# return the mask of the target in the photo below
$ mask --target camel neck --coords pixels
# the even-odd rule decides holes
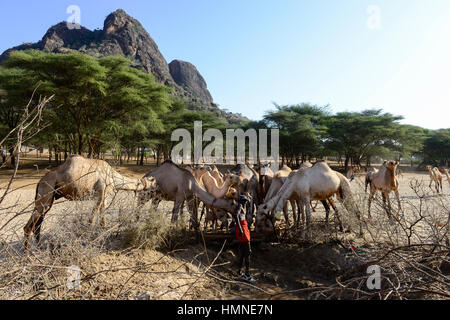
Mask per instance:
[[[385,178],[386,182],[388,182],[390,187],[393,188],[397,187],[396,186],[395,181],[395,175],[394,170],[391,170],[387,168],[385,170]]]

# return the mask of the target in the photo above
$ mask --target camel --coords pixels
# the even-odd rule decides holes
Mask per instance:
[[[312,167],[313,166],[310,162],[306,162],[301,165],[299,170],[294,170],[288,173],[285,171],[280,170],[275,176],[272,182],[272,184],[264,203],[266,203],[275,196],[281,188],[285,181],[293,176],[300,170],[304,170]],[[300,216],[304,224],[305,222],[305,217],[304,213],[301,209],[300,197],[294,192],[289,199],[292,208],[293,214],[294,224],[298,227]],[[329,218],[330,206],[327,204],[330,203],[336,213],[338,219],[339,225],[341,231],[343,230],[343,226],[338,214],[337,210],[332,197],[324,200],[320,200],[325,208],[326,214],[326,223],[328,226]],[[285,218],[286,223],[289,228],[290,224],[288,214],[287,201],[283,207],[283,211]],[[315,206],[312,205],[312,199],[310,202],[310,206],[314,213],[316,212],[317,202]],[[296,206],[298,209],[298,213],[296,213]],[[336,174],[341,175],[337,171]],[[270,211],[274,211],[272,207]],[[290,167],[285,167],[288,168],[290,171]]]
[[[268,190],[263,203],[267,203],[271,199],[276,196],[276,195],[283,185],[288,178],[292,171],[288,166],[284,165],[279,171],[277,171],[272,180],[269,190]],[[297,203],[297,198],[295,194],[288,199],[292,207],[294,224],[296,223],[297,217],[296,211]],[[283,211],[286,223],[289,228],[290,224],[288,212],[288,204],[287,201],[283,207]]]
[[[128,178],[121,175],[116,171],[106,162],[102,160],[87,159],[81,156],[76,155],[68,158],[62,165],[46,174],[37,184],[34,210],[31,217],[24,228],[25,236],[25,240],[24,245],[25,249],[29,249],[29,239],[33,232],[37,243],[40,247],[40,234],[41,228],[45,215],[52,207],[54,200],[65,198],[71,201],[78,200],[84,200],[88,198],[92,195],[98,199],[93,211],[93,216],[90,224],[95,225],[98,213],[105,207],[105,198],[110,192],[121,190],[133,191],[152,190],[156,188],[156,182],[153,178],[133,179]],[[105,217],[104,218],[104,224],[106,224]]]
[[[442,182],[442,175],[438,168],[436,167],[433,168],[429,165],[426,167],[430,175],[431,180],[430,181],[429,187],[431,188],[432,183],[434,182],[437,193],[439,193],[439,186],[441,190],[441,192],[443,191]]]
[[[289,177],[277,194],[277,195],[259,208],[257,216],[256,231],[264,233],[270,232],[272,227],[268,218],[268,213],[273,207],[277,213],[282,209],[286,201],[295,193],[299,198],[301,211],[306,210],[306,224],[304,224],[307,239],[311,236],[311,229],[310,224],[311,220],[310,205],[311,200],[331,200],[330,205],[336,210],[332,197],[336,194],[349,211],[354,211],[360,220],[360,213],[354,201],[350,183],[343,175],[333,170],[324,162],[318,162],[313,167],[301,170]],[[362,228],[360,224],[360,234],[362,234]],[[297,219],[297,227],[299,220]]]
[[[147,173],[144,178],[154,177],[158,186],[163,199],[174,202],[174,206],[172,212],[172,224],[178,220],[178,216],[184,202],[187,201],[189,210],[191,213],[191,225],[198,228],[198,216],[197,218],[198,206],[197,199],[214,208],[219,208],[229,212],[233,212],[237,204],[231,199],[219,199],[210,194],[201,187],[189,170],[181,168],[170,160],[166,160],[161,166]],[[139,195],[140,199],[140,203],[150,200],[147,193],[141,192]]]
[[[210,172],[206,172],[206,173],[202,175],[201,181],[202,181],[206,191],[213,195],[214,197],[218,198],[222,198],[228,193],[230,188],[240,183],[240,178],[232,173],[225,174],[224,181],[220,186],[217,181]]]
[[[449,174],[448,169],[444,169],[444,173],[446,176],[449,183],[450,186],[450,178]]]
[[[216,198],[218,199],[223,198],[228,194],[232,186],[236,186],[240,182],[240,178],[235,175],[230,173],[226,174],[224,178],[224,182],[219,186],[217,181],[209,171],[202,176],[202,182],[205,187],[205,190]],[[216,209],[212,208],[206,204],[204,204],[201,215],[202,217],[206,208],[206,218],[205,220],[213,222],[214,225],[216,225],[216,220],[224,215],[222,211],[220,215]],[[206,222],[205,227],[209,224]]]
[[[367,172],[365,176],[365,191],[367,194],[367,188],[371,183],[371,181],[372,175],[377,173],[378,171],[378,169],[371,167]],[[387,162],[385,161],[384,161],[383,165]]]
[[[224,181],[224,177],[223,174],[219,171],[215,164],[214,164],[212,169],[211,174],[216,180],[218,185],[222,185]]]
[[[223,230],[224,226],[227,231],[229,226],[229,221],[232,217],[231,214],[221,209],[217,209],[215,210],[207,210],[207,213],[205,217],[205,229],[207,229],[209,223],[211,223],[213,230],[217,230],[217,222],[220,221],[221,223],[220,229]],[[232,199],[237,200],[238,198],[238,194],[236,189],[232,187],[231,187],[228,192],[224,197],[226,199]]]
[[[390,220],[391,217],[391,205],[389,197],[389,192],[394,191],[398,204],[398,209],[397,216],[402,209],[398,189],[399,184],[398,179],[396,174],[397,166],[400,164],[396,161],[384,161],[383,165],[377,170],[372,170],[366,174],[366,191],[367,189],[367,185],[370,185],[370,193],[368,201],[368,213],[369,219],[371,215],[370,209],[372,200],[377,190],[380,190],[382,194],[384,206]],[[386,208],[386,201],[388,205]]]
[[[186,169],[194,176],[194,177],[199,184],[204,190],[205,188],[205,187],[202,180],[203,175],[207,173],[207,172],[211,172],[211,167],[201,165],[203,166],[193,166],[195,167],[187,166],[183,168]]]

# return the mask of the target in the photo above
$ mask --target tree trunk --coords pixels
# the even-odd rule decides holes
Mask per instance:
[[[158,146],[156,154],[156,166],[159,167],[161,163],[160,162],[160,156],[161,150],[160,152],[160,147]]]
[[[347,172],[348,168],[349,161],[349,157],[347,155],[345,159],[345,164],[344,171]]]
[[[144,159],[145,151],[145,147],[143,147],[141,152],[140,165],[140,166],[144,166]]]
[[[48,155],[49,163],[50,165],[52,161],[52,150],[50,145],[48,148],[49,156]]]
[[[83,138],[81,133],[79,133],[78,136],[78,155],[82,155],[82,150]]]
[[[139,157],[140,153],[140,149],[138,146],[136,156],[136,165],[139,165]]]
[[[55,145],[54,150],[55,162],[58,167],[59,164],[59,154],[56,146]]]

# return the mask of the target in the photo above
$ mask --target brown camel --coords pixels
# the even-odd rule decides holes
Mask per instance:
[[[218,199],[225,198],[229,192],[232,186],[238,185],[240,181],[239,177],[235,175],[230,173],[226,174],[224,178],[224,182],[220,186],[215,178],[211,175],[212,174],[208,172],[202,176],[202,182],[205,187],[205,190],[216,198]],[[217,219],[220,219],[225,213],[209,206],[208,204],[204,204],[202,211],[201,218],[206,210],[206,215],[205,220],[213,222],[213,226],[217,226]],[[205,222],[205,229],[208,225],[208,222]]]
[[[34,233],[37,244],[40,246],[40,236],[41,226],[46,213],[50,210],[54,201],[63,197],[69,200],[84,200],[88,198],[92,195],[98,199],[94,209],[91,224],[94,225],[98,214],[105,205],[105,198],[111,191],[124,190],[131,191],[152,190],[156,188],[156,184],[155,180],[151,178],[143,179],[132,179],[122,176],[111,167],[107,162],[100,160],[87,159],[77,155],[68,158],[62,165],[46,174],[37,185],[35,201],[35,207],[31,217],[24,228],[25,236],[25,249],[28,249],[30,236]]]
[[[166,160],[160,167],[153,170],[146,174],[143,178],[154,177],[159,188],[163,198],[168,201],[174,201],[174,206],[172,212],[172,222],[176,222],[181,208],[184,202],[187,201],[189,210],[191,214],[191,225],[198,228],[198,219],[197,215],[198,209],[198,203],[197,199],[214,208],[219,208],[229,212],[233,212],[237,204],[232,200],[224,199],[219,199],[210,194],[201,187],[194,177],[191,172],[178,166],[170,160]],[[140,203],[150,200],[145,192],[140,193]]]
[[[450,178],[449,174],[448,169],[444,169],[444,173],[446,176],[449,183],[450,185]]]
[[[211,167],[202,165],[200,166],[193,166],[195,167],[187,166],[183,168],[186,169],[194,176],[194,177],[199,184],[204,190],[205,188],[205,187],[202,180],[203,175],[209,172],[211,172]]]
[[[221,222],[220,229],[221,231],[224,227],[227,231],[228,230],[229,224],[230,219],[233,218],[231,214],[221,209],[217,209],[213,210],[207,210],[207,213],[205,217],[205,229],[209,228],[208,227],[209,222],[214,230],[217,230],[219,221]],[[237,200],[238,198],[237,190],[234,188],[230,188],[228,192],[224,197],[226,199],[232,199]],[[203,216],[203,211],[202,214]]]
[[[214,163],[211,173],[211,174],[216,180],[218,185],[222,185],[224,181],[224,176],[218,169]]]
[[[205,172],[207,173],[203,174],[201,179],[205,188],[205,190],[217,198],[223,198],[229,191],[232,186],[237,186],[240,182],[240,178],[237,176],[231,173],[226,174],[224,178],[224,182],[220,185],[216,179],[212,176],[210,172]]]
[[[311,200],[329,200],[336,194],[349,211],[353,211],[360,220],[360,213],[354,201],[350,183],[343,175],[333,170],[324,162],[318,162],[311,168],[304,170],[300,170],[289,178],[283,185],[276,196],[263,205],[258,209],[256,228],[257,232],[267,233],[271,231],[271,224],[268,218],[268,213],[273,207],[277,213],[282,209],[287,199],[291,197],[294,192],[299,197],[301,210],[306,210],[306,223],[304,226],[306,233],[306,237],[310,238],[311,234],[310,220],[311,222],[310,204]],[[336,211],[333,201],[332,200],[331,204]],[[360,234],[362,234],[362,228],[360,224]],[[299,219],[296,220],[298,225]]]
[[[397,166],[400,164],[396,161],[384,161],[383,165],[377,170],[373,170],[367,173],[366,178],[366,190],[369,183],[370,185],[370,193],[368,201],[368,215],[370,219],[371,213],[370,209],[372,200],[377,190],[381,191],[385,209],[388,215],[389,219],[391,218],[391,205],[389,195],[391,191],[394,191],[398,204],[398,209],[397,216],[402,209],[398,189],[399,184],[398,179],[396,174]],[[387,201],[387,207],[385,206]]]
[[[441,193],[443,191],[442,182],[442,175],[437,167],[432,168],[429,164],[427,167],[426,167],[430,175],[431,180],[430,181],[429,187],[431,188],[432,183],[434,182],[437,193],[439,193],[439,188],[441,189]]]

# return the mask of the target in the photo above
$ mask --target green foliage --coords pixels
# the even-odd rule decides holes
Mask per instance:
[[[325,128],[321,124],[321,120],[328,114],[327,107],[320,107],[308,104],[299,104],[301,105],[283,106],[275,105],[276,111],[269,111],[265,116],[263,122],[270,128],[276,128],[280,130],[280,152],[287,158],[296,159],[308,156],[316,156],[320,154],[322,150],[322,146],[321,135],[325,132]]]
[[[119,137],[136,130],[148,135],[152,131],[162,130],[160,115],[167,111],[169,103],[168,90],[154,80],[153,76],[130,67],[127,59],[119,57],[107,57],[100,59],[77,53],[63,54],[46,53],[31,50],[20,52],[13,52],[0,71],[0,85],[7,93],[7,98],[2,101],[1,122],[15,124],[14,115],[19,115],[31,91],[38,86],[37,95],[55,95],[54,103],[48,114],[52,125],[47,131],[47,143],[54,141],[54,134],[59,134],[65,137],[63,143],[69,145],[71,150],[78,153],[87,152],[91,155],[98,154],[106,147],[116,144]]]
[[[431,163],[437,165],[450,166],[450,129],[441,129],[431,132],[425,140],[423,144],[423,154],[425,163]]]
[[[395,116],[389,113],[382,114],[382,110],[368,110],[360,112],[341,112],[323,119],[323,123],[327,128],[327,132],[325,140],[326,148],[335,152],[336,154],[346,156],[346,167],[350,158],[355,164],[360,164],[361,160],[365,158],[369,163],[371,157],[382,154],[386,149],[395,144],[395,140],[398,132],[399,125],[397,121],[403,118],[400,116]]]

